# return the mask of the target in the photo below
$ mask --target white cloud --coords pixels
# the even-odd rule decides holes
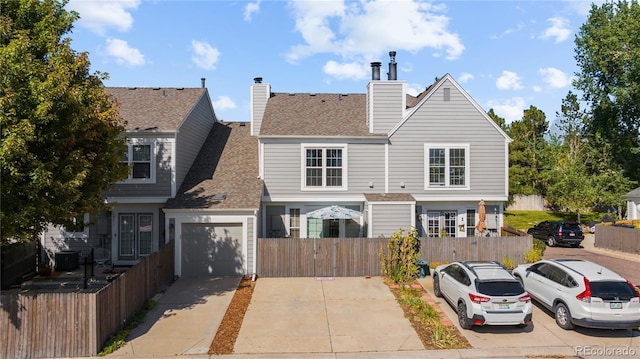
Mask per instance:
[[[252,21],[253,14],[259,12],[260,8],[260,4],[261,0],[259,0],[255,2],[250,2],[245,6],[244,13],[244,20],[248,22]]]
[[[233,109],[237,108],[235,103],[230,97],[226,96],[218,96],[217,100],[216,100],[212,102],[214,110],[220,110]]]
[[[533,87],[533,91],[536,92],[542,92],[542,90],[543,90],[541,86],[536,86],[538,85],[534,86]]]
[[[459,77],[458,78],[458,82],[462,84],[474,79],[474,75],[473,75],[469,73],[461,73]]]
[[[522,87],[519,76],[515,72],[507,71],[503,71],[502,75],[496,81],[496,85],[498,89],[503,90],[510,90],[508,89],[514,90],[521,89]]]
[[[133,24],[133,18],[129,10],[136,10],[140,3],[140,0],[97,1],[71,0],[67,5],[68,9],[78,11],[80,18],[78,21],[78,25],[82,26],[99,35],[104,35],[107,30],[111,28],[123,32],[129,31]]]
[[[545,30],[545,32],[539,37],[543,39],[554,38],[556,43],[562,42],[568,39],[571,34],[571,31],[569,27],[569,20],[565,18],[559,17],[548,18],[547,22],[551,23],[551,26]]]
[[[217,48],[211,46],[209,43],[195,40],[192,40],[192,49],[194,53],[192,57],[192,61],[199,67],[207,70],[211,70],[215,69],[218,61],[218,59],[221,54]]]
[[[114,57],[117,63],[126,65],[131,66],[139,66],[145,64],[145,60],[144,56],[138,49],[130,47],[126,41],[117,39],[110,38],[106,40],[106,50],[108,55]]]
[[[571,83],[571,77],[566,74],[562,71],[556,68],[551,67],[539,69],[538,73],[542,76],[542,80],[553,88],[563,88],[569,86]]]
[[[506,123],[510,124],[512,122],[520,120],[522,118],[525,107],[525,100],[520,97],[514,97],[514,98],[502,101],[495,100],[491,100],[487,103],[489,108],[493,108],[494,112],[499,116],[505,119]]]
[[[449,59],[456,59],[463,53],[464,47],[458,35],[448,30],[449,18],[442,13],[446,8],[418,0],[391,1],[385,0],[366,0],[359,2],[329,1],[293,1],[289,3],[296,21],[296,30],[302,35],[304,43],[291,47],[286,59],[291,62],[296,62],[306,57],[321,53],[331,53],[340,55],[348,61],[355,59],[366,61],[376,59],[390,49],[401,51],[417,52],[427,48],[436,49],[436,56],[441,53]]]
[[[339,63],[335,61],[327,61],[323,67],[324,73],[338,79],[348,79],[359,80],[367,78],[367,70],[370,68],[360,63],[353,62],[349,63]]]

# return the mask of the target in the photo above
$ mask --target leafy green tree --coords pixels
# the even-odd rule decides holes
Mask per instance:
[[[115,107],[105,92],[102,82],[107,74],[89,74],[90,64],[87,53],[77,53],[70,48],[71,39],[62,37],[72,29],[72,24],[78,17],[77,13],[65,11],[65,3],[54,0],[0,0],[0,125],[1,129],[0,152],[2,204],[0,215],[2,230],[2,243],[12,239],[31,239],[49,223],[72,227],[74,218],[84,213],[95,213],[104,208],[103,191],[116,181],[126,178],[127,168],[121,162],[124,142],[120,135],[124,129]]]
[[[548,130],[548,123],[546,120],[546,114],[534,106],[530,106],[530,108],[525,110],[522,119],[518,121],[514,121],[508,128],[508,134],[514,141],[510,144],[509,157],[509,178],[510,194],[516,194],[529,195],[536,194],[545,195],[546,190],[545,171],[549,171],[550,167],[546,160],[547,156],[548,144],[544,137]]]
[[[591,140],[604,141],[610,145],[612,158],[619,168],[623,168],[626,176],[633,181],[640,181],[640,154],[637,150],[640,146],[639,130],[640,126],[640,6],[636,0],[629,2],[625,1],[609,2],[592,6],[588,19],[581,27],[575,41],[575,57],[580,70],[573,85],[583,93],[583,99],[590,104],[590,117],[585,126],[585,135]]]

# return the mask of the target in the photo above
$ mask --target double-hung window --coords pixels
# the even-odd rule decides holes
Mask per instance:
[[[469,189],[469,144],[425,144],[425,185],[426,189],[442,188],[453,189]]]
[[[303,172],[302,185],[303,189],[346,189],[346,146],[333,146],[329,147],[319,146],[303,146],[302,150],[303,168]]]
[[[137,183],[142,182],[147,183],[155,183],[155,155],[153,143],[149,142],[135,141],[131,141],[127,146],[122,162],[129,167],[129,174],[128,179],[124,182],[132,182]]]

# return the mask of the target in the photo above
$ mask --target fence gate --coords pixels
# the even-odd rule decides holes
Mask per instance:
[[[337,244],[335,238],[314,238],[314,276],[319,277],[331,277],[335,276],[336,258],[336,248]]]

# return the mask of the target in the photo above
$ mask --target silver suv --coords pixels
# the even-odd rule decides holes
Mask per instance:
[[[468,330],[475,325],[512,325],[527,326],[532,320],[532,309],[531,298],[511,273],[498,262],[464,261],[436,267],[433,274],[433,280],[434,292],[436,296],[445,298],[457,312],[458,320],[461,327]]]
[[[523,283],[524,288],[529,292],[534,299],[554,313],[556,322],[563,329],[572,329],[574,325],[593,328],[618,329],[625,329],[638,328],[640,324],[640,303],[638,291],[631,283],[616,273],[598,264],[589,261],[577,259],[556,259],[554,260],[544,260],[531,264],[517,266],[513,271],[514,276]]]

